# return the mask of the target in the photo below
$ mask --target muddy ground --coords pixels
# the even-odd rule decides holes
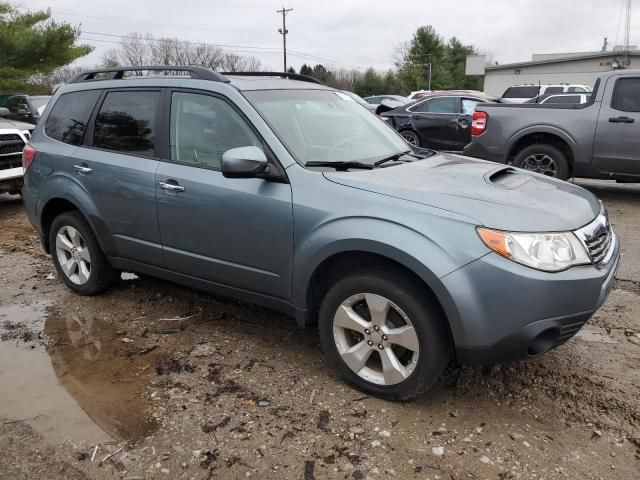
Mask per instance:
[[[22,210],[20,197],[0,196],[0,479],[225,479],[258,477],[262,479],[468,479],[640,479],[640,186],[597,182],[580,182],[604,200],[623,243],[622,264],[610,299],[576,338],[539,359],[487,368],[450,367],[433,391],[410,403],[392,403],[369,397],[345,385],[326,368],[315,329],[299,331],[292,320],[271,311],[215,297],[150,278],[130,275],[107,293],[89,299],[72,294],[59,282]]]

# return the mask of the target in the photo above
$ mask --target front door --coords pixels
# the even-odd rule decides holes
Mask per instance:
[[[593,163],[604,170],[619,174],[631,174],[640,175],[640,77],[623,77],[616,80],[612,89],[608,83],[604,95],[597,123],[593,157]],[[615,80],[610,78],[609,83]]]
[[[68,168],[75,179],[89,194],[97,210],[94,221],[99,237],[108,238],[107,255],[157,266],[164,267],[156,211],[155,188],[155,172],[159,163],[155,156],[155,145],[161,90],[145,89],[109,90],[104,96],[85,137],[84,143],[76,151]]]
[[[158,216],[166,265],[170,270],[229,286],[282,298],[290,297],[290,282],[293,257],[293,229],[291,185],[256,178],[242,179],[226,179],[220,171],[222,154],[228,149],[253,145],[267,150],[263,142],[241,114],[222,97],[190,91],[173,91],[169,100],[171,105],[168,157],[160,165],[156,173],[156,189]]]
[[[421,141],[421,146],[438,150],[462,150],[458,146],[460,142],[458,138],[459,102],[459,97],[447,96],[432,98],[411,108],[411,121],[419,136]]]

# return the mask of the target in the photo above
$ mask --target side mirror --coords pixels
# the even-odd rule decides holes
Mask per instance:
[[[268,161],[262,149],[254,146],[249,146],[245,147],[241,147],[228,150],[223,154],[221,164],[221,171],[224,177],[229,178],[252,178],[264,173],[268,173]]]
[[[10,111],[6,108],[2,107],[0,107],[0,117],[6,117],[10,115]]]

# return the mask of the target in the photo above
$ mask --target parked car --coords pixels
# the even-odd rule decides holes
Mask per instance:
[[[413,91],[407,98],[412,101],[416,101],[422,98],[436,94],[456,94],[478,96],[488,96],[485,93],[477,90],[461,90],[425,90]]]
[[[368,110],[375,113],[377,105],[373,105],[366,101],[361,97],[353,92],[347,90],[343,90],[340,92],[346,95],[364,107]]]
[[[6,98],[4,108],[8,109],[8,114],[4,117],[10,120],[14,120],[32,124],[36,124],[38,121],[51,96],[35,96],[20,94]]]
[[[526,84],[524,85],[517,85],[507,88],[500,99],[504,103],[524,103],[532,99],[541,95],[547,95],[563,93],[589,93],[592,91],[591,87],[585,85],[571,84]]]
[[[24,207],[60,277],[71,290],[83,295],[95,294],[111,286],[122,270],[142,273],[277,309],[296,317],[300,326],[318,324],[321,342],[329,362],[348,382],[370,394],[404,400],[430,388],[452,358],[463,364],[485,364],[535,357],[561,344],[577,332],[606,299],[619,261],[619,244],[598,198],[580,187],[513,168],[409,146],[393,129],[338,92],[310,78],[289,73],[215,73],[201,67],[124,67],[83,73],[58,90],[24,151]],[[130,71],[169,69],[185,76],[124,79]],[[204,107],[215,115],[198,115]],[[111,80],[93,80],[98,73]]]
[[[388,118],[390,123],[410,145],[440,150],[457,151],[462,151],[471,140],[471,127],[472,117],[476,104],[496,101],[483,94],[474,96],[465,94],[443,92],[441,93],[433,93],[416,102],[382,113],[382,117]]]
[[[379,95],[377,96],[369,96],[364,98],[365,101],[377,107],[379,105],[383,103],[383,101],[390,101],[397,102],[402,105],[403,104],[407,104],[412,101],[408,98],[403,96],[397,95]]]
[[[464,150],[466,155],[505,163],[561,179],[576,177],[611,179],[627,182],[640,182],[640,70],[620,70],[605,73],[600,77],[588,103],[577,105],[565,104],[479,105],[473,118],[472,141]]]
[[[0,194],[8,192],[14,194],[18,194],[22,186],[23,169],[22,166],[22,151],[29,138],[31,132],[34,126],[30,124],[19,122],[6,120],[2,118],[2,108],[0,108]]]
[[[585,94],[547,94],[539,96],[525,102],[526,103],[535,103],[542,104],[546,103],[565,104],[584,104],[588,102],[591,97],[591,93]]]

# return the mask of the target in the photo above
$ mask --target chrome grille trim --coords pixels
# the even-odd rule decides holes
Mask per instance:
[[[586,249],[593,264],[599,269],[604,268],[612,258],[617,242],[617,238],[611,227],[606,210],[603,208],[600,214],[590,223],[574,232]]]

